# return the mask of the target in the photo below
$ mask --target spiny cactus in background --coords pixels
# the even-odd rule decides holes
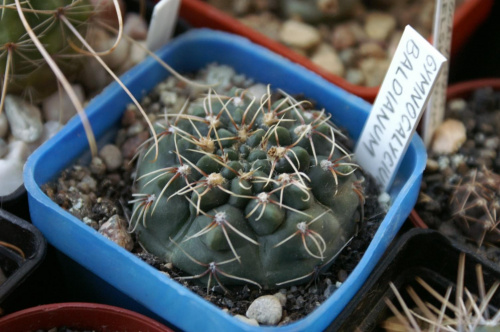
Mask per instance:
[[[407,287],[408,294],[416,306],[411,308],[410,303],[405,301],[395,285],[391,281],[390,286],[396,297],[403,312],[398,309],[388,298],[384,300],[394,315],[382,322],[382,326],[387,331],[440,331],[489,332],[499,331],[500,325],[500,311],[492,306],[490,302],[493,298],[497,298],[497,291],[500,285],[500,281],[494,281],[490,288],[486,288],[481,264],[475,266],[478,294],[474,295],[465,285],[465,253],[460,253],[455,290],[455,295],[452,297],[453,286],[451,285],[442,293],[435,289],[420,277],[416,277],[417,282],[422,288]],[[434,305],[431,300],[438,300]],[[455,298],[454,304],[452,298]]]
[[[28,98],[35,99],[45,96],[55,91],[58,87],[56,79],[52,71],[28,34],[22,22],[14,0],[6,0],[0,7],[0,71],[2,91],[2,101],[6,93],[23,94]],[[84,34],[86,27],[86,23],[92,13],[93,7],[88,0],[34,0],[30,1],[20,1],[20,5],[27,21],[49,54],[66,74],[76,73],[81,64],[74,56],[75,52],[69,43],[78,45],[77,39],[66,24],[63,24],[62,19],[67,19],[77,31]]]
[[[144,146],[138,164],[135,200],[130,223],[143,247],[152,253],[165,259],[191,276],[180,279],[197,279],[208,283],[209,288],[213,279],[221,286],[250,283],[268,288],[289,284],[307,282],[318,266],[327,267],[338,253],[355,234],[359,223],[363,218],[363,178],[348,152],[335,141],[338,133],[325,112],[305,110],[304,104],[283,93],[279,98],[272,97],[269,89],[260,100],[250,97],[246,91],[234,88],[225,96],[210,90],[207,95],[186,105],[179,114],[169,115],[155,124],[159,153],[157,159],[153,155],[154,144]]]
[[[453,213],[453,217],[460,225],[464,233],[480,245],[484,242],[500,244],[500,175],[486,169],[480,170],[474,169],[456,185],[451,200],[451,204]]]

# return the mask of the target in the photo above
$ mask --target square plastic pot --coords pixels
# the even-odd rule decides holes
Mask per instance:
[[[63,253],[109,285],[100,289],[100,295],[106,296],[110,286],[184,331],[218,331],[241,330],[254,331],[262,329],[242,323],[143,262],[138,258],[105,238],[53,202],[43,193],[41,186],[50,181],[55,180],[61,171],[73,164],[89,150],[83,128],[79,119],[75,117],[52,139],[35,152],[29,159],[25,168],[25,180],[33,223],[41,230],[50,242]],[[259,82],[272,84],[272,88],[280,88],[291,94],[301,93],[321,107],[332,113],[334,122],[345,128],[354,139],[358,138],[371,107],[367,102],[331,84],[317,75],[239,36],[203,29],[187,32],[160,50],[157,54],[179,72],[192,72],[214,62],[231,66],[237,71]],[[362,285],[409,214],[417,198],[426,158],[425,149],[420,138],[416,135],[412,140],[391,190],[392,205],[362,259],[343,285],[323,304],[306,318],[286,326],[265,329],[281,331],[320,331],[329,325]],[[95,134],[102,141],[109,140],[119,126],[122,114],[130,100],[116,83],[107,88],[88,105],[87,112]],[[121,78],[136,97],[140,98],[148,93],[155,85],[168,76],[167,72],[150,57]]]
[[[18,288],[35,270],[41,263],[45,257],[47,244],[41,232],[31,224],[24,220],[4,210],[0,209],[0,241],[16,247],[23,252],[24,257],[18,252],[4,245],[0,245],[0,265],[6,278],[4,282],[0,284],[0,307],[8,296]]]
[[[205,27],[234,33],[248,38],[254,42],[263,46],[317,73],[329,81],[356,95],[361,97],[368,101],[373,102],[378,94],[379,87],[369,87],[353,84],[341,77],[328,72],[315,64],[306,57],[292,50],[286,46],[245,25],[235,18],[223,12],[201,0],[182,0],[179,15],[184,19],[195,27]],[[460,6],[456,8],[453,22],[452,45],[451,50],[452,56],[460,50],[475,31],[489,15],[494,2],[493,0],[468,0],[463,2]]]
[[[478,294],[477,280],[474,267],[478,264],[482,265],[484,281],[486,290],[490,289],[494,282],[500,279],[500,267],[487,260],[436,231],[419,229],[413,229],[402,236],[388,251],[360,290],[333,323],[325,331],[354,331],[358,328],[362,331],[378,331],[383,320],[393,315],[385,303],[383,298],[389,298],[394,304],[398,303],[388,283],[393,282],[405,300],[408,301],[405,288],[410,285],[415,287],[415,277],[420,276],[442,295],[449,285],[456,285],[459,256],[461,252],[465,253],[464,287],[468,289],[472,294]],[[500,292],[496,291],[489,304],[496,308],[500,308]],[[430,297],[422,299],[432,302],[434,298]],[[449,298],[454,299],[454,294]]]

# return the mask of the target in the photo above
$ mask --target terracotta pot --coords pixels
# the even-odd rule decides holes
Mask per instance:
[[[329,81],[342,88],[370,102],[374,101],[379,91],[379,87],[367,87],[353,84],[341,77],[328,72],[315,64],[306,57],[301,55],[282,44],[250,28],[227,14],[200,0],[182,0],[179,15],[195,27],[205,27],[234,33],[245,37],[256,43],[261,45],[297,63],[318,74]],[[461,6],[456,9],[453,24],[452,45],[451,54],[456,54],[473,33],[488,16],[490,12],[494,2],[493,0],[470,0],[464,1]]]
[[[500,78],[485,78],[457,83],[449,86],[447,90],[447,99],[450,100],[456,98],[466,98],[470,96],[474,91],[480,88],[487,87],[491,87],[495,90],[500,90]],[[414,226],[420,228],[427,229],[428,227],[424,220],[423,220],[415,209],[410,212],[410,220]]]
[[[132,332],[171,332],[172,330],[150,318],[132,311],[117,307],[101,304],[73,302],[75,303],[61,303],[38,306],[13,313],[0,319],[0,331],[18,332],[35,331],[40,329],[44,330],[48,330],[55,327],[66,327],[74,329],[90,330],[98,332],[119,332],[123,331]]]

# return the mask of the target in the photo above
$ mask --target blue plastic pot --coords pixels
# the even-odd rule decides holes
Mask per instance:
[[[25,183],[29,196],[30,211],[33,222],[43,233],[51,244],[92,273],[96,281],[106,281],[97,286],[85,278],[90,291],[96,291],[105,298],[99,301],[111,301],[117,291],[131,302],[123,301],[120,305],[126,307],[141,305],[168,322],[185,331],[232,331],[236,330],[321,331],[331,323],[362,285],[408,216],[416,201],[426,158],[425,149],[419,137],[413,138],[390,192],[392,205],[361,261],[341,287],[323,304],[306,318],[286,326],[257,328],[242,323],[164,275],[101,235],[61,208],[42,192],[41,186],[57,177],[61,171],[77,161],[90,150],[79,118],[74,118],[52,139],[41,147],[29,158],[25,168]],[[291,94],[301,93],[332,113],[335,122],[348,130],[354,139],[358,138],[371,107],[367,102],[329,83],[315,74],[243,38],[225,33],[202,29],[188,32],[175,40],[158,52],[160,57],[181,73],[195,71],[213,62],[230,65],[237,71],[264,83],[271,83],[274,88],[281,88]],[[130,100],[117,84],[112,84],[88,105],[87,112],[96,136],[103,142],[119,128],[122,114]],[[152,59],[148,59],[124,75],[122,79],[136,97],[142,97],[169,74]]]

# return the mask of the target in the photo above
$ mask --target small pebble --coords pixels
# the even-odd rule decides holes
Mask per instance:
[[[257,320],[253,318],[248,318],[242,315],[238,315],[240,314],[234,316],[234,317],[239,320],[252,326],[259,326],[259,324]]]
[[[123,32],[135,40],[145,40],[147,37],[148,29],[148,25],[143,16],[133,12],[128,12],[125,17],[123,29]]]
[[[106,171],[106,166],[101,158],[97,157],[94,157],[91,161],[90,166],[90,170],[93,175],[100,176],[104,175]]]
[[[359,67],[365,78],[365,82],[366,86],[371,87],[379,86],[382,82],[389,67],[390,61],[386,59],[381,59],[370,57],[364,59],[359,62]]]
[[[447,105],[450,111],[455,112],[463,111],[467,107],[467,103],[464,99],[460,98],[454,98],[456,99],[449,100],[447,103]]]
[[[282,317],[282,306],[279,299],[274,296],[270,295],[264,295],[254,300],[247,310],[246,315],[248,318],[252,318],[261,324],[270,325],[274,325],[278,324]]]
[[[342,24],[335,27],[332,34],[331,41],[333,47],[337,50],[343,50],[354,46],[357,42],[356,37],[354,33],[350,27],[346,24]]]
[[[121,166],[122,166],[123,161],[123,157],[121,152],[119,148],[115,145],[111,144],[106,144],[99,152],[99,156],[104,162],[106,166],[108,171],[112,171],[116,170]]]
[[[326,44],[321,44],[311,58],[311,61],[331,73],[338,76],[344,76],[344,67],[343,63],[341,59],[337,53],[334,48]]]
[[[127,222],[123,218],[118,215],[113,215],[110,219],[103,224],[99,229],[99,233],[105,236],[120,246],[124,248],[128,251],[132,251],[134,244],[132,238],[127,228]]]
[[[23,184],[23,166],[29,154],[29,148],[24,142],[15,140],[8,144],[9,151],[4,159],[0,159],[0,196],[5,196],[11,194]]]
[[[466,140],[467,138],[466,133],[466,129],[463,123],[460,121],[452,119],[448,119],[443,122],[435,131],[431,147],[432,151],[439,154],[451,154],[457,151]]]
[[[6,95],[5,99],[4,110],[7,117],[12,135],[16,138],[27,143],[33,142],[39,139],[43,133],[43,126],[41,112],[39,108],[32,104],[27,102],[20,98],[12,95]]]
[[[273,295],[274,296],[280,301],[280,302],[283,307],[287,306],[286,305],[287,300],[286,295],[286,293],[278,292]]]
[[[426,164],[426,171],[431,172],[435,172],[439,170],[439,164],[436,160],[428,158]]]
[[[390,195],[386,192],[384,192],[380,194],[378,198],[378,201],[382,208],[386,211],[388,211],[390,207],[391,199]]]
[[[365,42],[360,45],[358,51],[359,55],[363,57],[383,58],[381,59],[387,58],[387,54],[383,47],[378,43],[374,42]]]
[[[381,12],[372,12],[367,15],[365,22],[365,31],[370,38],[380,41],[384,41],[388,39],[389,35],[393,32],[396,26],[396,20],[393,15],[387,13]]]
[[[293,20],[289,20],[284,22],[281,28],[280,33],[280,40],[284,43],[293,47],[303,50],[307,50],[319,44],[321,40],[321,36],[319,32],[316,28],[312,26],[298,21]]]
[[[60,89],[60,90],[45,98],[42,103],[42,110],[45,121],[55,121],[60,123],[65,124],[77,113],[77,111],[70,98],[64,89]],[[78,84],[71,85],[71,86],[77,97],[81,104],[85,99],[85,94],[82,86]]]
[[[124,158],[129,160],[133,158],[133,157],[136,153],[138,148],[143,142],[149,138],[149,133],[148,131],[144,131],[139,134],[135,136],[128,138],[123,144],[121,148],[121,152]]]

